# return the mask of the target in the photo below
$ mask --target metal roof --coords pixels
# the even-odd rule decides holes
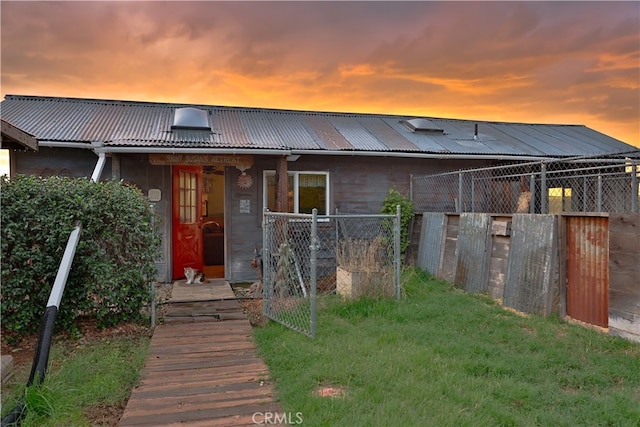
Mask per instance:
[[[0,148],[9,148],[30,149],[38,152],[38,142],[34,137],[8,122],[3,119],[0,121],[1,125],[0,144]]]
[[[321,152],[360,152],[402,155],[429,153],[447,155],[518,156],[535,156],[546,157],[595,155],[628,152],[637,148],[581,125],[533,124],[450,119],[396,115],[319,112],[201,105],[12,95],[7,95],[1,105],[0,113],[3,119],[33,135],[38,141],[76,143],[100,142],[107,147],[160,148],[237,149],[284,150]],[[175,110],[187,107],[197,108],[207,112],[212,130],[172,129]],[[403,122],[418,118],[443,132],[425,132],[406,126]],[[479,130],[475,136],[475,125]]]

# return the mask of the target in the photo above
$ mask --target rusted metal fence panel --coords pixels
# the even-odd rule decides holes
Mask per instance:
[[[567,315],[574,319],[602,327],[608,327],[609,262],[609,243],[608,220],[607,216],[567,216],[565,219],[566,229],[566,283]]]
[[[537,215],[513,214],[510,248],[507,271],[507,276],[504,291],[504,305],[524,312],[539,314],[547,316],[551,313],[554,298],[557,260],[556,233],[557,235],[556,219],[555,215]]]
[[[435,276],[437,275],[440,265],[445,235],[445,228],[446,218],[444,213],[431,212],[433,213],[424,213],[422,219],[421,232],[421,236],[418,253],[417,266]]]
[[[455,260],[456,260],[455,269],[454,283],[468,292],[486,292],[488,279],[488,264],[490,260],[490,237],[489,230],[491,222],[491,216],[487,214],[461,213],[460,218]]]
[[[608,327],[609,255],[608,217],[595,216],[568,216],[566,220],[567,234],[566,241],[567,303],[567,314],[574,319],[602,327]]]

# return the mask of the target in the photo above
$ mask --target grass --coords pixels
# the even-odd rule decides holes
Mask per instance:
[[[363,298],[346,304],[334,297],[320,301],[317,338],[310,339],[273,322],[254,330],[260,353],[268,364],[283,410],[293,413],[301,412],[305,425],[395,426],[401,425],[512,426],[546,425],[561,426],[591,425],[640,426],[640,345],[551,317],[523,316],[507,311],[488,297],[463,293],[444,282],[431,279],[421,272],[411,271],[404,275],[405,297],[402,301]],[[319,397],[315,393],[322,386],[344,388],[347,394],[338,398]]]
[[[30,367],[17,373],[13,383],[2,397],[2,416],[12,410],[19,401],[24,401],[26,405],[25,417],[21,423],[22,427],[115,425],[113,421],[118,419],[143,366],[149,341],[149,337],[144,334],[140,334],[100,340],[84,344],[71,344],[74,342],[58,342],[53,345],[50,354],[50,363],[45,380],[39,387],[25,387]]]

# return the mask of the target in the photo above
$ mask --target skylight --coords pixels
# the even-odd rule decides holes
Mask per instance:
[[[207,111],[192,107],[175,108],[172,129],[210,130],[211,130]]]
[[[413,119],[402,121],[411,131],[415,132],[419,131],[424,132],[431,132],[444,133],[444,130],[425,118],[415,118]]]

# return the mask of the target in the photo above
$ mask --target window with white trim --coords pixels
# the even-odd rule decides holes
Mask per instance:
[[[311,214],[313,208],[318,208],[318,215],[327,215],[329,211],[329,173],[325,172],[316,172],[288,171],[288,194],[287,211],[291,213],[304,213]],[[276,205],[276,186],[275,171],[264,171],[263,190],[263,205],[272,211],[275,211]]]

